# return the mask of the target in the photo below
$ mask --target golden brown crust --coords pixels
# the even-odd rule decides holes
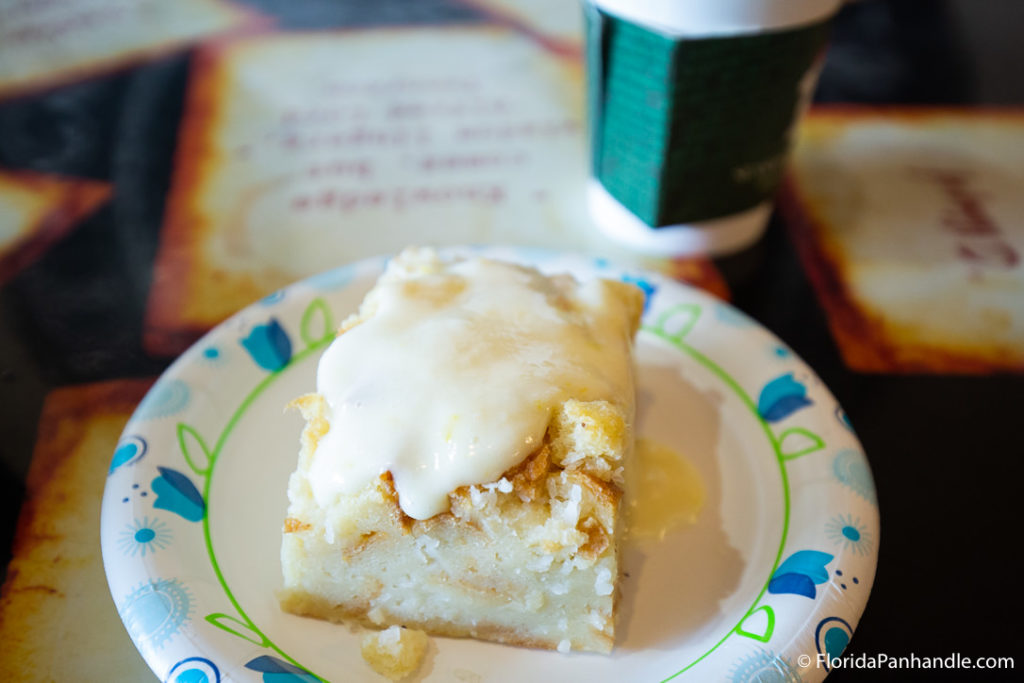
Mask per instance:
[[[386,471],[380,477],[377,486],[388,505],[391,517],[395,524],[399,527],[406,533],[412,531],[414,524],[421,520],[416,520],[406,514],[401,508],[397,492],[394,485],[393,477],[390,471]]]
[[[309,439],[310,452],[314,451],[319,441],[329,431],[329,423],[326,418],[325,401],[321,394],[311,393],[299,397],[288,403],[286,408],[299,410],[307,422],[302,438]]]
[[[467,637],[487,640],[515,646],[553,650],[557,649],[561,639],[557,637],[547,639],[525,635],[504,625],[484,621],[480,621],[471,629],[464,628],[439,618],[421,620],[404,620],[402,626],[419,629],[438,636],[462,638]],[[371,610],[369,600],[349,605],[334,605],[320,597],[296,591],[285,591],[281,596],[281,605],[287,611],[294,614],[322,619],[336,623],[355,623],[368,628],[380,628],[381,624],[370,618],[368,614]],[[598,651],[610,652],[614,643],[614,639],[596,629],[592,629],[594,636],[605,648]],[[398,621],[383,613],[382,618],[389,623]]]
[[[586,488],[593,500],[595,508],[602,510],[612,511],[616,510],[623,494],[622,489],[613,483],[607,482],[588,474],[575,472],[567,472],[568,476]],[[614,526],[614,518],[610,516],[600,520],[607,530]]]
[[[386,534],[375,531],[371,531],[361,535],[355,544],[346,548],[341,552],[346,562],[351,561],[357,555],[372,546],[373,544],[386,538]]]
[[[585,557],[595,559],[605,552],[611,543],[611,540],[608,533],[597,519],[593,517],[587,517],[581,521],[577,528],[586,533],[588,538],[587,542],[580,546],[578,552]]]
[[[302,522],[295,518],[289,517],[284,520],[284,533],[292,533],[300,531],[304,531],[312,529],[312,525]]]
[[[514,491],[522,501],[527,502],[537,499],[543,496],[545,492],[545,477],[552,468],[550,457],[550,451],[546,439],[541,448],[536,451],[519,464],[509,469],[503,476],[511,482]]]
[[[336,623],[344,623],[348,621],[354,621],[365,626],[375,626],[366,615],[371,609],[372,594],[366,596],[365,600],[345,605],[336,605],[321,597],[296,590],[286,590],[279,594],[280,605],[284,611],[300,616],[307,616],[326,620]]]

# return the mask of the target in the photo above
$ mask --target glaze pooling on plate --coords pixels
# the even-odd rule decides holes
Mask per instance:
[[[638,436],[650,436],[691,456],[709,490],[697,523],[625,555],[622,637],[611,656],[568,655],[438,637],[425,680],[448,680],[469,670],[487,681],[519,680],[532,674],[591,680],[755,680],[767,670],[780,680],[819,681],[827,672],[817,655],[835,656],[846,646],[867,600],[874,575],[879,537],[877,505],[868,463],[841,408],[809,368],[776,338],[727,304],[662,277],[579,256],[510,248],[452,249],[536,265],[544,272],[620,278],[640,285],[648,297],[637,344],[639,400]],[[359,637],[342,628],[279,613],[273,596],[281,581],[276,552],[301,419],[280,413],[284,404],[313,385],[317,362],[339,321],[353,311],[381,271],[382,258],[353,264],[278,291],[215,328],[170,367],[128,424],[112,458],[104,497],[101,538],[112,597],[138,648],[160,680],[183,681],[202,673],[257,682],[269,673],[300,680],[376,680],[359,655]]]

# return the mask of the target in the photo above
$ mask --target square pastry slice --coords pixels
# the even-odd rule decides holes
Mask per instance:
[[[409,249],[394,259],[319,362],[316,392],[295,400],[306,420],[297,467],[290,480],[282,550],[284,585],[280,600],[285,611],[335,621],[352,620],[374,627],[405,625],[439,635],[471,637],[531,647],[609,652],[613,645],[619,574],[622,486],[633,443],[634,397],[632,347],[643,305],[643,292],[629,283],[599,279],[580,283],[568,275],[546,276],[531,268],[480,258],[442,261],[432,249]]]

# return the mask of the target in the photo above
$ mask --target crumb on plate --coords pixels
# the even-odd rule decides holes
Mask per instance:
[[[397,626],[392,626],[382,631],[370,631],[363,636],[361,648],[362,657],[375,671],[393,681],[397,681],[415,672],[423,661],[429,639],[424,631]]]

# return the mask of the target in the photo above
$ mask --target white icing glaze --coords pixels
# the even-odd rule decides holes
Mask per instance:
[[[325,352],[318,369],[317,388],[327,401],[328,433],[320,440],[308,472],[316,503],[327,507],[340,495],[356,492],[390,470],[402,509],[412,518],[425,519],[449,509],[448,494],[460,486],[492,482],[539,447],[553,411],[568,398],[613,400],[631,390],[629,310],[620,297],[607,295],[611,283],[595,280],[570,288],[568,295],[535,270],[492,260],[474,259],[445,264],[435,260],[408,262],[398,257],[363,303],[364,321],[340,335]]]

